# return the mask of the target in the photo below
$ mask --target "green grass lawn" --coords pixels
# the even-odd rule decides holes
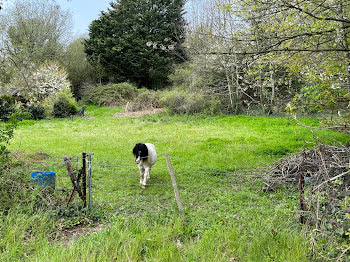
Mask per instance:
[[[253,179],[251,174],[259,167],[268,165],[289,153],[297,152],[316,136],[323,142],[347,141],[350,137],[330,131],[305,129],[284,118],[235,116],[178,116],[160,115],[132,118],[114,118],[113,114],[122,110],[119,108],[112,109],[89,106],[87,110],[88,119],[58,119],[39,121],[23,121],[16,132],[10,147],[13,152],[23,152],[30,161],[39,151],[50,156],[44,167],[39,165],[35,167],[57,170],[57,187],[68,189],[70,182],[63,167],[59,164],[65,155],[74,156],[82,152],[93,152],[93,193],[94,215],[102,214],[104,227],[98,232],[71,239],[68,243],[62,243],[56,236],[58,221],[45,214],[41,216],[42,224],[32,217],[19,216],[16,212],[0,224],[0,260],[9,261],[23,260],[34,261],[264,261],[307,261],[311,252],[311,244],[298,222],[298,199],[297,190],[281,190],[275,193],[262,193],[263,182],[259,179]],[[156,146],[159,158],[152,171],[148,187],[144,191],[138,186],[139,174],[131,152],[136,142],[150,142]],[[179,188],[185,211],[185,225],[179,217],[164,156],[165,152],[170,154],[175,170]],[[309,125],[317,125],[317,119],[302,119]],[[16,236],[14,231],[25,232]],[[80,204],[76,196],[75,205]],[[34,225],[29,226],[26,220]],[[14,230],[4,230],[10,227]],[[24,234],[29,231],[32,235]]]

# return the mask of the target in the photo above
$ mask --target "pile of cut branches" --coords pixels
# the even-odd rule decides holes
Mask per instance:
[[[337,176],[341,175],[339,178],[345,177],[350,178],[349,172],[350,156],[350,147],[342,145],[336,146],[320,144],[309,150],[298,153],[279,160],[272,165],[269,173],[267,176],[267,181],[265,190],[274,190],[276,186],[291,183],[298,183],[301,174],[305,177],[305,181],[316,187],[322,187],[330,184],[320,184],[329,180],[333,181],[338,178]]]
[[[327,238],[327,250],[333,250],[327,255],[339,257],[343,257],[350,249],[350,150],[349,146],[340,145],[336,146],[332,145],[319,144],[310,149],[277,161],[272,165],[269,173],[266,179],[266,186],[263,191],[272,191],[281,185],[291,184],[299,187],[301,216],[301,221],[312,227],[313,229],[315,240],[322,238]]]

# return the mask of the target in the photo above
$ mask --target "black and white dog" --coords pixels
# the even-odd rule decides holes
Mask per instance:
[[[157,155],[156,150],[154,145],[150,143],[137,143],[133,149],[133,153],[136,158],[135,161],[139,168],[140,172],[140,185],[144,188],[146,187],[146,183],[149,178],[150,180],[150,173],[152,166],[156,163],[157,157]]]

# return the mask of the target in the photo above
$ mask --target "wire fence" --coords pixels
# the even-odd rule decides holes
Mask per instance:
[[[102,207],[104,211],[125,214],[154,214],[164,211],[169,214],[177,213],[177,202],[174,197],[174,187],[169,174],[169,168],[166,161],[165,154],[160,154],[156,163],[151,169],[151,177],[147,182],[146,189],[142,189],[139,183],[139,169],[133,158],[121,158],[110,160],[103,159],[93,155],[90,168],[91,172],[91,191],[87,196],[86,201],[90,199],[92,207]],[[244,183],[253,183],[261,179],[263,175],[250,171],[245,170],[241,172],[221,169],[187,159],[177,155],[169,155],[173,166],[179,195],[183,203],[185,211],[191,209],[209,207],[209,202],[216,202],[215,198],[220,199],[224,196],[234,194],[235,190]],[[56,171],[56,190],[66,192],[68,196],[75,188],[66,166],[63,157],[48,157],[36,159],[30,159],[24,166],[27,173],[41,171]],[[68,158],[74,172],[74,180],[83,166],[82,154]],[[81,201],[77,196],[73,201]],[[204,194],[206,201],[202,204]]]

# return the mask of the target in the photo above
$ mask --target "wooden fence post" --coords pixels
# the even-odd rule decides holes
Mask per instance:
[[[180,196],[177,185],[175,177],[175,173],[171,162],[169,154],[165,154],[166,159],[170,175],[172,183],[172,185],[174,189],[175,196],[179,211],[180,215],[180,216],[184,217],[184,212]]]
[[[305,224],[305,217],[304,217],[306,210],[306,206],[304,196],[304,189],[305,181],[303,171],[301,171],[299,177],[299,184],[298,182],[299,190],[299,198],[300,214],[300,223]]]
[[[73,185],[73,190],[69,198],[67,205],[73,200],[75,191],[77,191],[81,199],[84,201],[84,197],[82,192],[81,191],[79,184],[80,176],[81,178],[81,173],[79,173],[77,179],[74,175],[74,172],[69,159],[68,157],[64,157],[64,162],[66,165],[68,172],[69,175],[71,179],[71,181]]]

